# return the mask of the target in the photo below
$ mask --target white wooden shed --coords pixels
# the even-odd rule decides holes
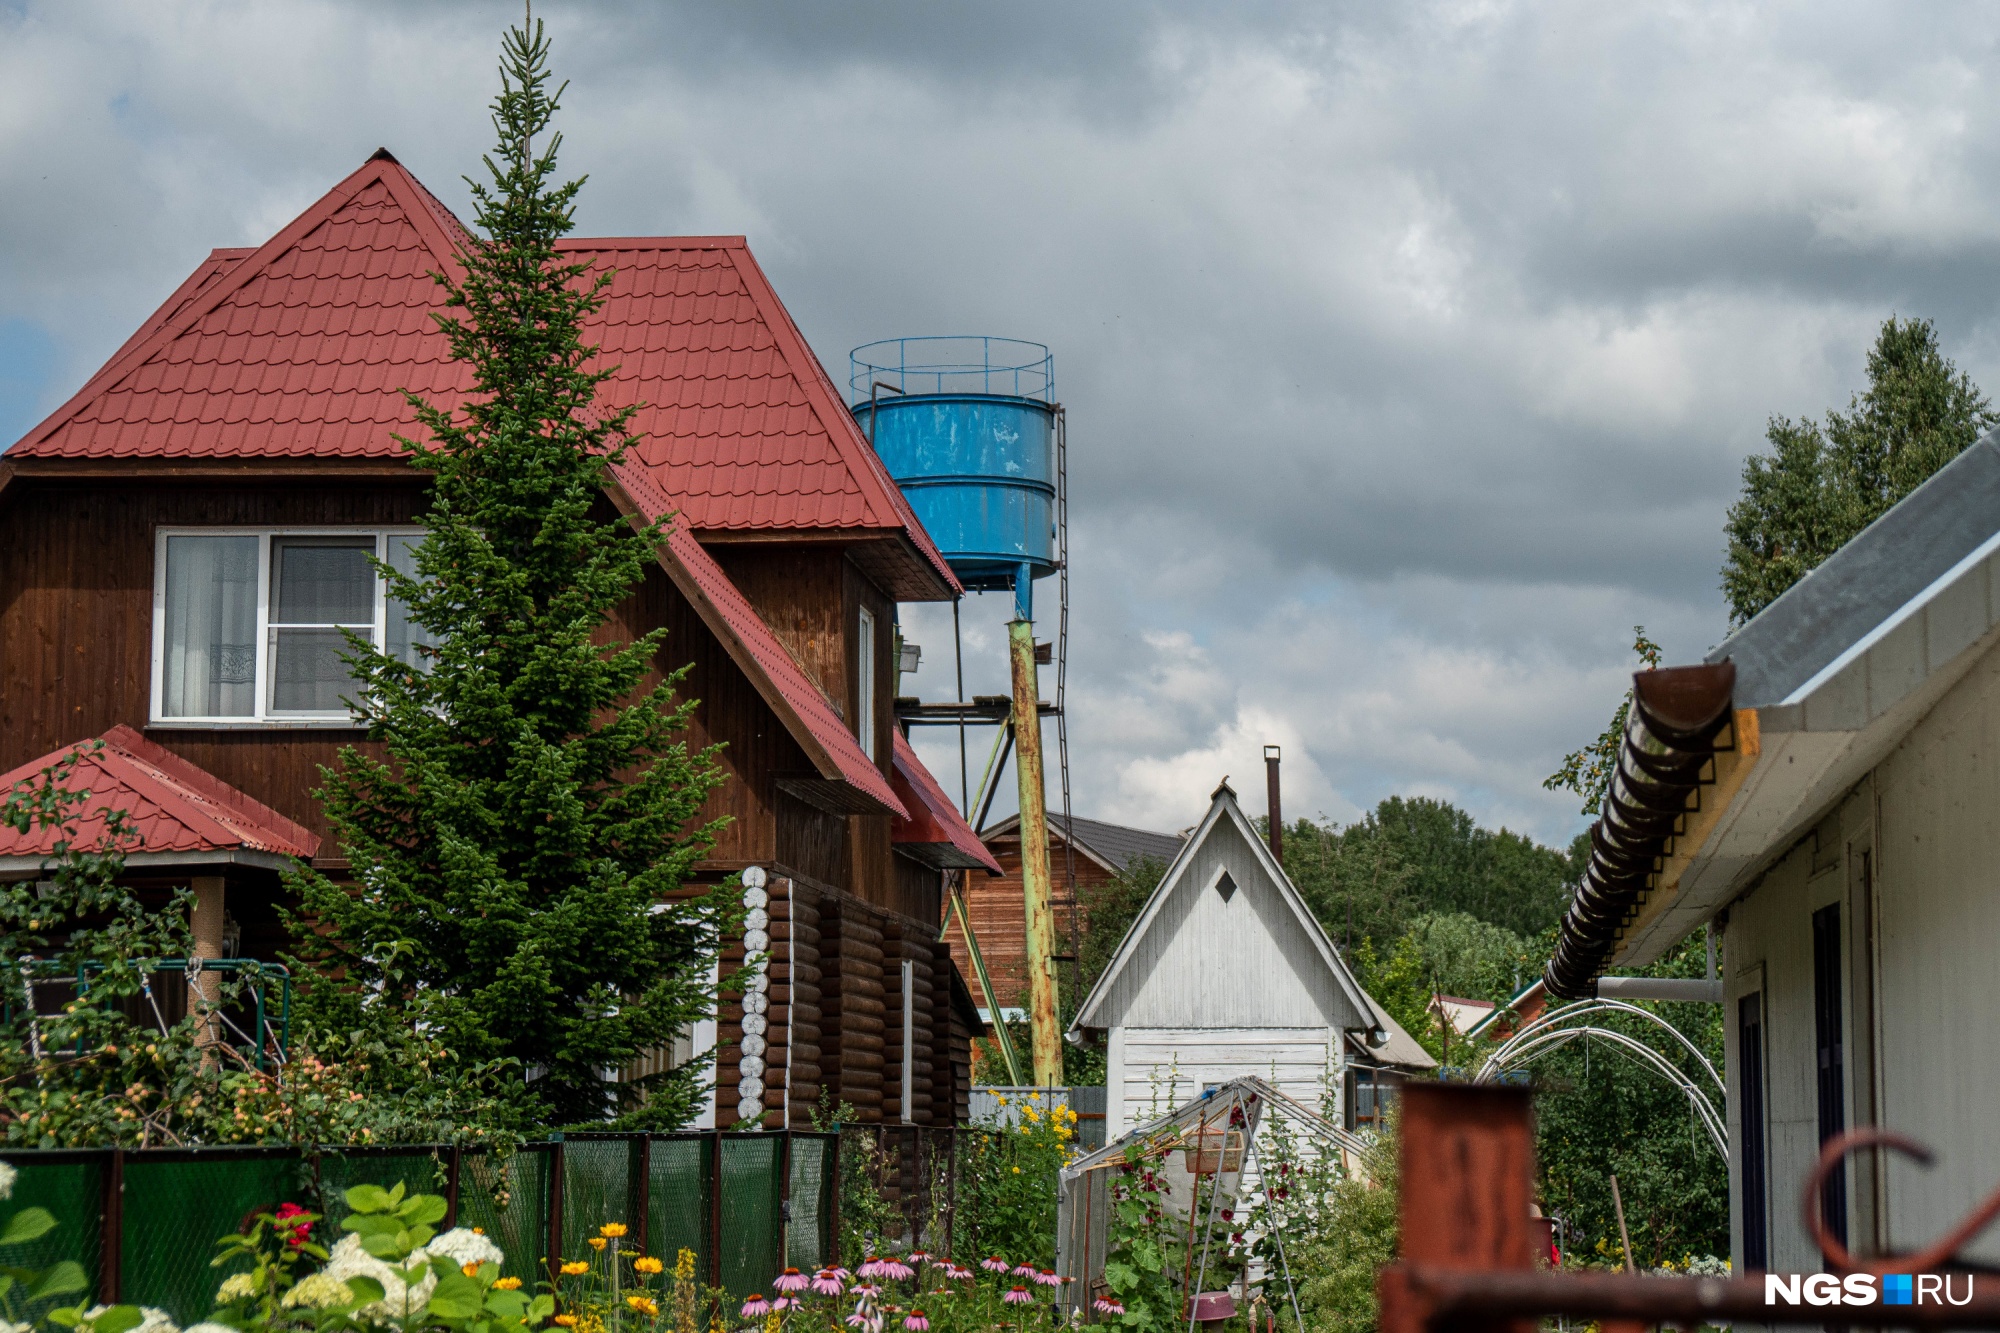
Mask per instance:
[[[1102,1030],[1108,1037],[1106,1128],[1110,1139],[1185,1102],[1205,1088],[1244,1076],[1262,1078],[1309,1107],[1324,1107],[1331,1120],[1354,1122],[1345,1101],[1350,1073],[1365,1072],[1364,1088],[1382,1071],[1413,1073],[1435,1068],[1435,1061],[1362,990],[1246,816],[1226,781],[1216,789],[1206,819],[1191,833],[1080,1010],[1070,1035]]]

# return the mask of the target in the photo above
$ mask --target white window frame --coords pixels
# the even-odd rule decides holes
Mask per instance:
[[[322,712],[272,712],[269,708],[269,672],[271,652],[270,581],[273,538],[294,537],[374,537],[376,559],[386,560],[392,538],[424,535],[424,527],[409,525],[378,525],[274,527],[216,525],[160,527],[156,530],[150,680],[149,727],[164,729],[284,729],[315,728],[354,729],[361,722],[348,710]],[[166,640],[167,542],[170,537],[257,537],[258,541],[256,620],[257,651],[253,690],[253,714],[199,717],[163,715]],[[387,640],[386,585],[378,573],[375,582],[372,635],[378,647]]]
[[[864,753],[870,761],[879,763],[875,696],[877,684],[876,654],[878,638],[876,616],[864,605],[858,608],[857,629],[857,688],[856,733]]]

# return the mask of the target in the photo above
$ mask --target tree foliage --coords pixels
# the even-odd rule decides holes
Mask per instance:
[[[722,780],[709,753],[689,754],[683,734],[692,703],[675,701],[681,673],[652,676],[665,631],[620,643],[609,629],[614,610],[637,590],[664,535],[658,523],[636,533],[603,499],[609,472],[635,441],[627,428],[634,408],[600,409],[595,392],[612,371],[595,367],[582,331],[609,279],[559,252],[583,181],[555,184],[560,135],[548,133],[562,89],[551,90],[543,28],[510,31],[492,117],[498,142],[473,193],[482,238],[465,241],[462,276],[438,275],[450,312],[436,319],[474,388],[457,408],[409,396],[429,441],[401,440],[413,466],[432,474],[432,492],[412,575],[385,564],[380,573],[429,643],[414,664],[350,635],[360,708],[386,762],[349,747],[324,775],[323,803],[352,867],[352,885],[306,870],[294,878],[313,934],[307,952],[323,979],[308,995],[308,1016],[327,1032],[433,1032],[470,1072],[502,1061],[557,1121],[589,1120],[649,1093],[647,1124],[669,1127],[691,1114],[699,1064],[633,1084],[607,1085],[600,1071],[625,1065],[708,1012],[721,906],[681,895],[684,878],[719,826],[693,826],[705,796]]]
[[[1851,399],[1848,412],[1828,411],[1823,423],[1774,415],[1766,426],[1770,452],[1751,456],[1744,464],[1741,496],[1727,514],[1728,554],[1720,577],[1735,626],[1746,622],[1971,444],[2000,418],[1974,383],[1942,353],[1931,321],[1890,317],[1867,355],[1868,388]]]
[[[1506,829],[1485,830],[1465,811],[1436,798],[1391,796],[1362,818],[1344,827],[1301,819],[1285,831],[1286,871],[1332,938],[1349,949],[1366,937],[1384,945],[1402,935],[1416,918],[1427,913],[1460,913],[1522,935],[1538,934],[1558,918],[1572,870],[1568,856]]]
[[[1592,817],[1598,814],[1615,768],[1620,745],[1629,719],[1631,695],[1629,687],[1605,729],[1589,746],[1566,755],[1559,769],[1542,782],[1546,790],[1570,790],[1582,798],[1581,812]],[[1635,625],[1633,649],[1645,670],[1658,669],[1662,655],[1660,647],[1648,638],[1643,625]],[[1572,847],[1572,859],[1580,870],[1587,848],[1580,842]]]
[[[1608,1177],[1617,1175],[1638,1267],[1646,1268],[1729,1252],[1728,1167],[1700,1126],[1686,1097],[1657,1073],[1611,1047],[1585,1039],[1569,1044],[1535,1063],[1537,1136],[1544,1208],[1561,1214],[1571,1229],[1571,1251],[1615,1262],[1619,1241]],[[1722,1008],[1714,1004],[1647,1004],[1691,1040],[1719,1071],[1723,1060]],[[1595,1024],[1627,1033],[1685,1070],[1716,1099],[1714,1086],[1677,1044],[1643,1021],[1614,1014],[1592,1017]],[[1705,973],[1705,943],[1695,936],[1667,958],[1634,974],[1697,978]]]

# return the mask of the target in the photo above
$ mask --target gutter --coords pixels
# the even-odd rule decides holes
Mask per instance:
[[[1599,818],[1590,831],[1591,853],[1583,879],[1561,925],[1558,941],[1543,978],[1550,995],[1568,1000],[1592,995],[1626,928],[1637,919],[1646,897],[1659,885],[1660,873],[1699,802],[1699,787],[1714,781],[1714,756],[1735,743],[1729,728],[1736,667],[1727,660],[1714,664],[1636,672],[1626,726]]]

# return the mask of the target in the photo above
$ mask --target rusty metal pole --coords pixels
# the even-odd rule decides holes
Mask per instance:
[[[1410,1082],[1401,1091],[1400,1162],[1402,1264],[1383,1270],[1378,1281],[1381,1333],[1422,1333],[1430,1318],[1428,1302],[1407,1286],[1402,1269],[1477,1271],[1534,1271],[1534,1252],[1530,1228],[1534,1162],[1530,1096],[1526,1089]],[[1475,1328],[1535,1333],[1532,1320],[1479,1320]]]
[[[1263,750],[1267,773],[1268,822],[1268,844],[1273,857],[1282,866],[1283,825],[1281,807],[1280,769],[1281,749],[1276,745],[1266,745]]]
[[[1055,948],[1038,687],[1032,620],[1019,613],[1009,625],[1021,856],[1025,921],[1025,954],[1034,1082],[1046,1088],[1063,1082],[1063,1057],[1058,1021],[1057,978],[1053,958]],[[1017,588],[1017,612],[1023,601]],[[1026,582],[1026,569],[1017,577]]]

